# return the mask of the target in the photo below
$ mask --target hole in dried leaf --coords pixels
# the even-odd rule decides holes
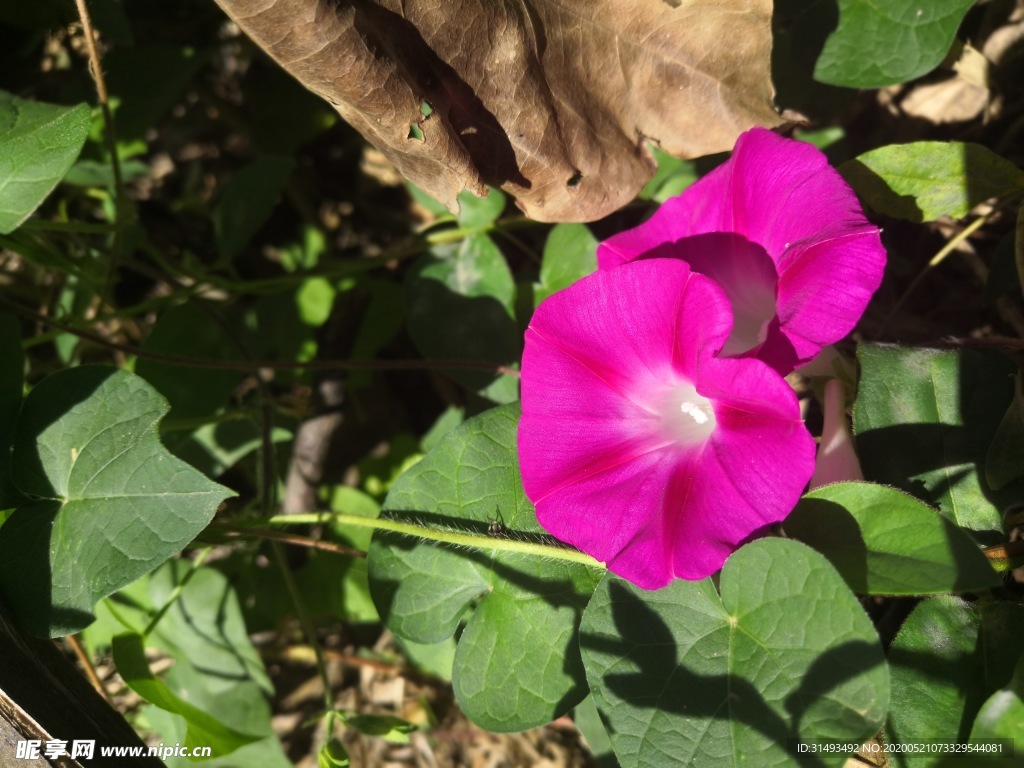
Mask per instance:
[[[576,187],[579,184],[583,177],[582,172],[577,171],[571,176],[566,183],[567,187],[572,188]]]
[[[424,141],[424,135],[422,131],[417,123],[412,123],[409,128],[409,132],[407,138],[411,140]]]
[[[427,101],[423,101],[420,108],[420,111],[423,117],[428,117],[432,114],[433,110],[431,106]]]

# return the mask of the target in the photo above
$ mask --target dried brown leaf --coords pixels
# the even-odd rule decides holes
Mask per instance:
[[[644,145],[649,138],[674,156],[693,157],[729,149],[738,134],[754,125],[778,125],[770,77],[770,0],[418,0],[216,0],[244,32],[309,89],[324,97],[408,178],[454,210],[463,187],[484,196],[487,183],[510,192],[527,215],[543,221],[587,221],[600,218],[633,199],[655,167]]]

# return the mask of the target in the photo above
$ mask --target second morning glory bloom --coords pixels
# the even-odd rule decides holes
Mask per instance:
[[[724,355],[757,357],[784,375],[813,358],[824,346],[844,338],[858,322],[884,274],[885,254],[877,227],[868,222],[853,191],[816,147],[757,128],[740,135],[731,158],[675,198],[666,201],[646,223],[604,241],[598,249],[598,264],[603,270],[642,258],[669,257],[685,260],[693,270],[715,279],[727,293],[735,316],[734,329],[723,350]]]

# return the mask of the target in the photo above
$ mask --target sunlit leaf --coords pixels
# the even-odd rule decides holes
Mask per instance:
[[[167,452],[159,442],[156,425],[169,408],[167,402],[137,375],[111,368],[83,367],[54,374],[36,386],[25,400],[15,431],[12,471],[16,486],[32,502],[19,508],[5,524],[0,541],[0,584],[24,623],[37,634],[54,636],[76,631],[91,623],[94,602],[150,571],[186,545],[208,524],[220,502],[231,494]]]
[[[86,104],[69,107],[41,103],[20,99],[5,91],[0,91],[0,234],[10,233],[24,222],[58,184],[74,163],[88,135],[92,112]]]

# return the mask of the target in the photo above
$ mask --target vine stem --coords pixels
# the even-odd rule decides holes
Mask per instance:
[[[185,367],[253,372],[263,369],[272,370],[296,370],[319,371],[354,370],[410,371],[427,370],[480,370],[518,378],[520,372],[508,366],[491,363],[466,360],[312,360],[308,362],[268,360],[220,360],[189,357],[153,352],[132,345],[106,339],[98,334],[69,325],[37,313],[0,297],[0,302],[21,316],[108,348],[142,359]]]
[[[264,524],[277,525],[304,525],[322,523],[329,521],[347,526],[360,527],[393,532],[447,545],[499,551],[566,561],[604,570],[606,566],[592,557],[577,550],[535,542],[521,541],[501,537],[458,532],[390,519],[373,518],[337,513],[303,513],[301,514],[277,515],[264,520],[253,521],[254,525]]]
[[[82,666],[86,677],[96,690],[109,705],[114,706],[110,697],[98,675],[92,662],[82,645],[78,637],[71,633],[64,638],[66,642],[70,647]]]
[[[957,247],[988,221],[995,209],[990,213],[979,216],[948,241],[932,258],[923,269],[919,272],[896,302],[881,326],[886,329],[894,317],[902,308],[911,295],[925,278],[930,270],[942,263]]]
[[[334,704],[331,692],[330,679],[327,670],[323,649],[317,637],[315,627],[307,610],[297,583],[288,563],[283,546],[277,541],[270,541],[273,553],[294,606],[304,633],[314,652],[318,673],[321,679],[326,707],[327,711],[333,711]]]
[[[112,251],[112,256],[107,275],[107,288],[108,294],[115,274],[123,241],[124,226],[126,218],[126,198],[117,144],[115,124],[109,104],[109,98],[90,15],[85,0],[76,0],[77,9],[83,29],[92,77],[96,85],[98,102],[103,116],[105,131],[105,137],[110,155],[115,188],[116,225],[114,229],[114,241]]]
[[[366,558],[366,553],[358,549],[331,542],[274,530],[265,530],[257,528],[214,523],[209,526],[207,530],[239,535],[244,535],[276,541],[312,549],[329,552],[356,558]]]

